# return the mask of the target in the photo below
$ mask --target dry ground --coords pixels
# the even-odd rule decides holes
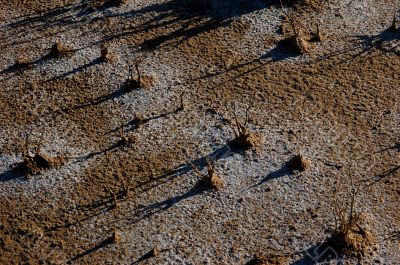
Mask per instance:
[[[98,0],[12,1],[0,2],[0,264],[247,264],[315,264],[335,223],[334,201],[344,206],[354,186],[357,190],[355,211],[362,214],[359,231],[368,231],[368,242],[363,241],[365,234],[358,235],[361,250],[355,255],[339,253],[322,262],[358,264],[398,264],[400,260],[399,152],[400,138],[399,92],[400,76],[400,2],[396,0],[316,1],[252,1],[130,0],[120,5]],[[247,128],[260,136],[255,149],[244,151],[228,145],[234,136],[234,104],[239,119],[243,121],[250,103]],[[14,169],[26,156],[27,150],[32,155],[38,152],[49,160],[63,159],[30,175]],[[139,67],[143,75],[152,79],[146,88],[126,90],[129,70],[139,58],[144,58]],[[198,182],[207,171],[207,156],[215,162],[215,172],[225,185],[218,190],[207,190]],[[293,35],[293,24],[308,51],[301,55],[285,46],[284,40]],[[290,171],[287,162],[299,152],[312,162],[304,172]],[[49,50],[56,41],[72,51],[56,59]],[[111,54],[109,62],[100,58],[102,47],[107,47]],[[317,25],[324,37],[322,42],[316,41]],[[390,29],[394,15],[399,21],[396,29]]]

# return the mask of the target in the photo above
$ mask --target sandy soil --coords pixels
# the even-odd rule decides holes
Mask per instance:
[[[290,1],[130,0],[120,4],[115,1],[85,0],[29,1],[13,0],[0,3],[0,178],[0,264],[356,264],[399,264],[400,260],[400,158],[400,2],[396,0],[323,1],[319,0]],[[350,211],[352,198],[354,222],[346,237],[351,244],[342,249],[335,236],[335,221]],[[250,142],[248,146],[234,140],[238,127]],[[141,71],[142,83],[137,81],[135,63]],[[303,158],[295,164],[291,159],[297,155]],[[105,59],[100,56],[106,47],[109,52]],[[51,49],[56,42],[60,44],[59,50]]]

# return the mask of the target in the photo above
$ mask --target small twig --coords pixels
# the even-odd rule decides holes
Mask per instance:
[[[257,91],[255,90],[253,94],[249,105],[247,109],[246,108],[245,117],[245,121],[244,126],[246,129],[248,121],[249,117],[248,112],[249,114],[249,110],[253,107],[255,100],[255,96]]]
[[[137,62],[136,61],[134,65],[136,70],[137,76],[137,80],[140,85],[141,83],[141,73],[139,67],[139,63]]]
[[[234,102],[232,108],[234,118],[237,131],[237,134],[235,128],[234,130],[235,136],[238,137],[241,133],[241,125],[237,116],[236,111],[236,105]]]

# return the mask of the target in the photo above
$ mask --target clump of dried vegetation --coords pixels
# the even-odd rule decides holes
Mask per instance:
[[[260,134],[254,133],[249,130],[248,126],[249,116],[249,112],[254,105],[255,93],[254,93],[250,103],[245,112],[245,118],[243,123],[238,119],[236,112],[236,107],[234,103],[232,109],[234,120],[234,124],[233,129],[235,136],[235,138],[229,142],[229,145],[234,148],[245,150],[256,148],[263,140]]]
[[[29,143],[29,135],[27,135],[25,142],[25,149],[22,154],[23,161],[19,163],[15,166],[14,170],[28,176],[31,175],[36,175],[41,173],[45,170],[52,168],[56,168],[62,166],[65,162],[64,157],[51,157],[41,152],[40,147],[40,142],[36,147],[33,156],[30,152]]]
[[[330,237],[328,237],[324,243],[325,247],[330,247],[339,253],[355,256],[360,258],[368,254],[374,241],[374,236],[364,223],[363,213],[356,211],[356,197],[358,192],[354,186],[352,177],[350,175],[351,185],[351,190],[347,192],[347,198],[345,202],[338,200],[339,195],[336,195],[333,203],[333,207],[335,219],[335,227],[332,229]]]
[[[67,46],[60,43],[61,42],[58,42],[54,43],[50,50],[49,56],[50,55],[51,57],[58,58],[68,56],[74,53],[74,50],[71,48]]]
[[[142,88],[150,87],[153,83],[154,79],[152,76],[144,75],[142,73],[140,68],[145,58],[144,54],[143,56],[138,56],[134,61],[133,66],[135,70],[136,74],[136,77],[134,76],[133,71],[131,66],[129,66],[129,76],[126,82],[126,91],[128,92]]]
[[[281,42],[285,49],[291,52],[293,52],[297,54],[304,54],[309,52],[309,44],[305,36],[302,32],[302,31],[297,29],[293,20],[291,20],[290,23],[292,27],[293,31],[293,33],[284,38]]]
[[[326,37],[324,33],[321,30],[319,24],[317,24],[317,28],[316,32],[312,34],[312,36],[311,41],[316,42],[321,42],[325,41]]]
[[[102,47],[101,48],[101,55],[100,57],[101,61],[106,62],[110,62],[114,61],[116,56],[115,55],[115,54],[110,51],[108,47],[104,46]]]
[[[222,178],[216,174],[215,162],[210,158],[208,157],[206,158],[207,168],[207,174],[203,174],[197,167],[190,162],[189,162],[194,170],[202,177],[199,182],[198,184],[202,187],[209,189],[217,190],[223,188],[224,184]]]

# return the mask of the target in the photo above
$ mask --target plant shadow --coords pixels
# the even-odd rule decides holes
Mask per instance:
[[[196,159],[190,162],[182,164],[171,171],[154,178],[151,178],[147,181],[138,184],[138,186],[134,189],[139,189],[143,192],[147,191],[174,179],[193,170],[193,167],[196,167],[198,171],[201,171],[207,167],[207,160],[212,159],[215,163],[217,161],[233,155],[228,146],[223,146],[205,156]],[[184,193],[167,199],[144,206],[138,208],[133,216],[129,218],[130,223],[134,223],[158,213],[165,211],[182,201],[204,193],[205,192],[210,190],[199,180],[194,186]]]
[[[172,0],[161,3],[152,4],[136,10],[127,10],[127,5],[121,8],[109,1],[99,6],[95,0],[83,0],[76,4],[59,7],[39,13],[33,14],[18,18],[13,22],[7,23],[3,27],[8,29],[5,46],[31,42],[40,37],[25,36],[21,33],[28,27],[33,31],[39,32],[48,29],[59,29],[50,34],[53,35],[83,27],[85,31],[103,31],[103,27],[91,28],[90,24],[112,18],[118,18],[126,20],[132,19],[141,21],[138,25],[112,31],[105,35],[103,39],[94,40],[92,45],[101,43],[112,39],[156,31],[154,37],[143,42],[140,46],[147,49],[154,49],[170,41],[186,39],[222,26],[227,26],[233,19],[258,10],[279,5],[279,1],[275,0],[266,1],[258,0],[251,1],[243,0],[231,0],[227,1],[219,0]],[[15,41],[18,37],[22,40]]]
[[[298,53],[289,51],[285,46],[284,42],[282,41],[281,41],[277,43],[275,47],[271,49],[259,58],[265,60],[270,59],[270,61],[275,62],[286,60],[286,59],[298,57],[299,55]]]
[[[391,52],[398,56],[400,55],[400,44],[390,45],[392,43],[396,41],[400,40],[400,29],[394,30],[394,31],[388,29],[376,35],[360,35],[355,37],[361,42],[362,48],[361,52],[358,53],[354,56],[359,56],[365,54],[371,53],[372,51],[377,50],[387,53]]]
[[[99,58],[97,58],[88,63],[80,66],[68,72],[62,74],[49,80],[50,81],[56,80],[63,79],[72,75],[83,72],[89,68],[98,64],[102,63],[102,60]]]
[[[303,265],[326,264],[331,264],[331,262],[335,262],[335,264],[343,264],[340,262],[343,262],[342,257],[336,250],[324,241],[324,242],[317,244],[315,244],[308,248],[307,250],[303,251],[303,257],[296,261],[290,264],[293,265]]]
[[[70,262],[74,262],[83,257],[101,249],[113,243],[114,240],[113,237],[110,237],[102,241],[93,247],[77,255],[70,260]]]
[[[14,169],[16,168],[12,168],[7,170],[2,173],[0,173],[0,182],[6,182],[10,181],[15,180],[25,179],[26,175],[21,173],[16,170]]]
[[[288,163],[285,163],[282,167],[270,173],[266,176],[253,185],[249,187],[249,189],[257,187],[271,180],[283,177],[292,175],[292,170],[288,167]]]
[[[68,113],[74,110],[78,110],[83,109],[88,107],[92,107],[111,101],[120,97],[128,93],[129,93],[126,89],[125,85],[124,84],[119,86],[119,88],[115,91],[110,93],[84,102],[71,107],[64,108],[60,111],[57,112],[64,112]]]

